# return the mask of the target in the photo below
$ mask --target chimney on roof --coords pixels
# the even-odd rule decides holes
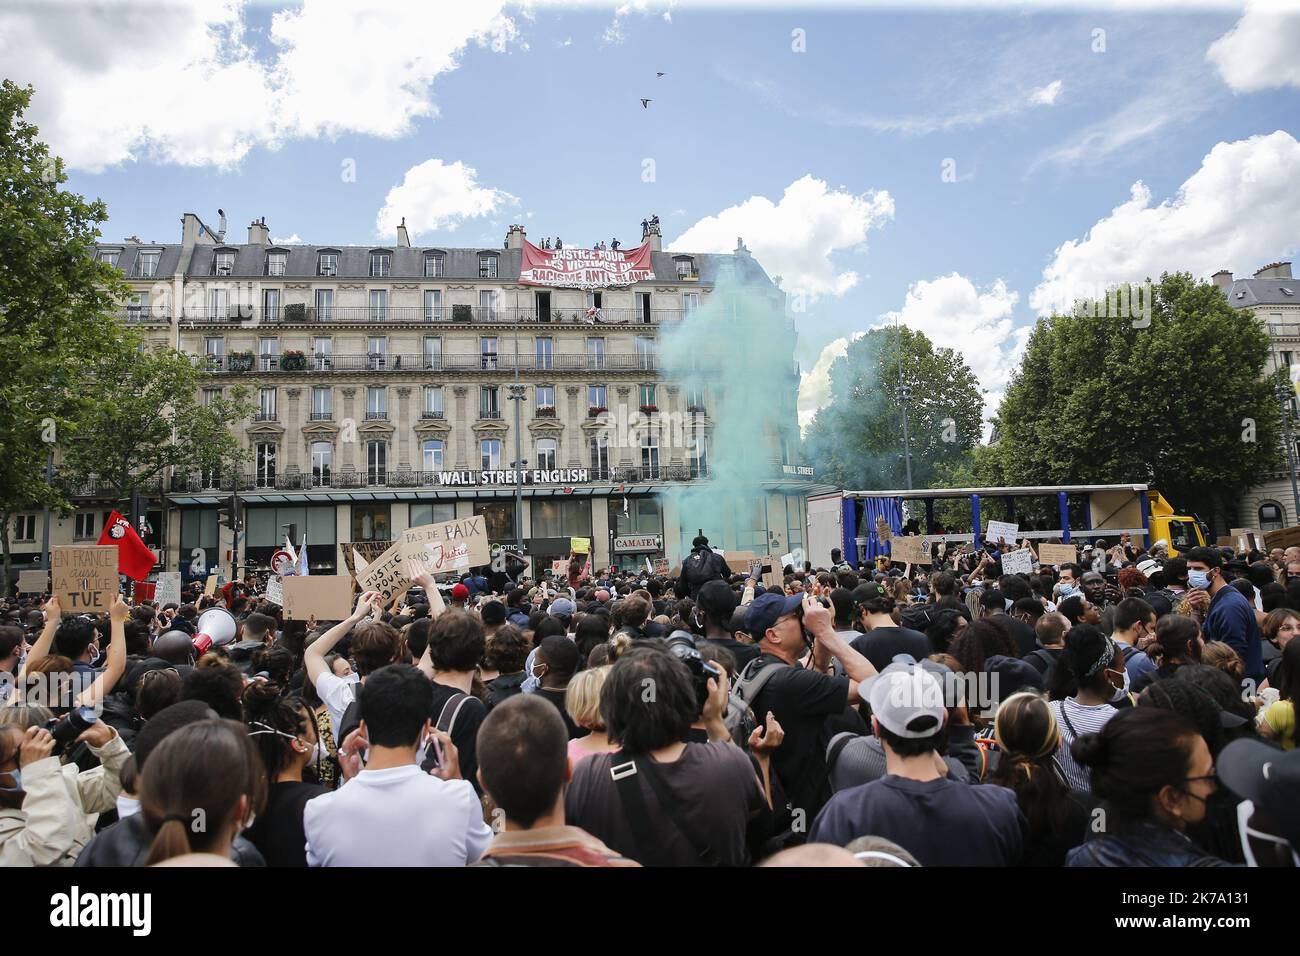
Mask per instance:
[[[1254,273],[1254,277],[1258,279],[1274,278],[1291,279],[1292,277],[1291,262],[1274,262],[1263,267]]]
[[[650,220],[643,222],[643,239],[648,242],[652,251],[657,252],[662,252],[662,237],[660,225],[656,214]]]
[[[269,241],[269,231],[264,218],[259,220],[255,220],[249,224],[248,231],[248,244],[253,245],[267,245]]]
[[[750,252],[744,243],[742,237],[738,237],[736,249],[734,251],[734,255],[741,257],[748,257]]]
[[[526,236],[526,230],[522,224],[511,224],[508,229],[505,248],[510,249],[522,249]]]
[[[1231,270],[1223,269],[1213,274],[1211,277],[1213,284],[1220,289],[1227,290],[1233,285],[1233,274]]]
[[[400,247],[410,247],[409,235],[405,223],[405,216],[397,228],[397,245]]]

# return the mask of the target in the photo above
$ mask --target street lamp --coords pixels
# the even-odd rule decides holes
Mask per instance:
[[[515,493],[515,514],[516,542],[519,554],[523,556],[522,519],[522,469],[523,465],[521,443],[521,407],[525,397],[526,387],[521,384],[509,384],[508,389],[508,399],[515,403],[514,411],[515,455],[514,469],[516,474]],[[518,363],[516,359],[516,376],[518,376]]]
[[[1289,476],[1293,494],[1294,513],[1300,522],[1300,488],[1297,483],[1295,454],[1290,425],[1290,403],[1296,393],[1293,387],[1279,383],[1276,392],[1277,397],[1281,404],[1281,418],[1283,429]]]

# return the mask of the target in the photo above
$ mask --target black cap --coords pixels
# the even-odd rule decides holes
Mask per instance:
[[[729,584],[719,579],[716,579],[705,583],[701,586],[696,599],[697,606],[710,616],[720,621],[727,621],[732,613],[738,605],[739,599],[735,592]]]
[[[1239,796],[1250,801],[1268,817],[1273,832],[1287,839],[1294,848],[1300,848],[1300,815],[1295,812],[1300,803],[1300,750],[1284,751],[1264,742],[1243,737],[1228,744],[1220,752],[1215,762],[1217,774],[1226,787]]]

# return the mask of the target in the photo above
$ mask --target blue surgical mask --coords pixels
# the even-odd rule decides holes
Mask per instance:
[[[4,786],[0,786],[0,791],[19,793],[23,791],[22,782],[22,772],[20,767],[14,770],[5,772],[1,775],[7,775],[13,777],[13,787]]]
[[[1189,586],[1194,589],[1208,589],[1209,585],[1208,571],[1194,570],[1188,570],[1188,577]]]

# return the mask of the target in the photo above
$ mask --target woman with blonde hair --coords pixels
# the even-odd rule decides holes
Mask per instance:
[[[589,756],[615,751],[619,748],[609,742],[606,726],[600,710],[600,695],[610,668],[607,664],[581,671],[572,678],[565,691],[565,707],[570,717],[576,725],[588,731],[587,735],[569,740],[568,755],[572,767]]]
[[[1037,693],[1023,692],[1008,697],[1000,706],[994,720],[994,737],[1000,758],[989,782],[1012,789],[1029,825],[1020,866],[1062,866],[1068,851],[1086,839],[1088,808],[1071,788],[1055,756],[1060,746],[1061,734],[1054,714],[1046,699]]]
[[[1244,662],[1235,650],[1225,642],[1213,641],[1205,644],[1201,652],[1201,663],[1212,666],[1227,673],[1235,682],[1240,683],[1244,677]]]

